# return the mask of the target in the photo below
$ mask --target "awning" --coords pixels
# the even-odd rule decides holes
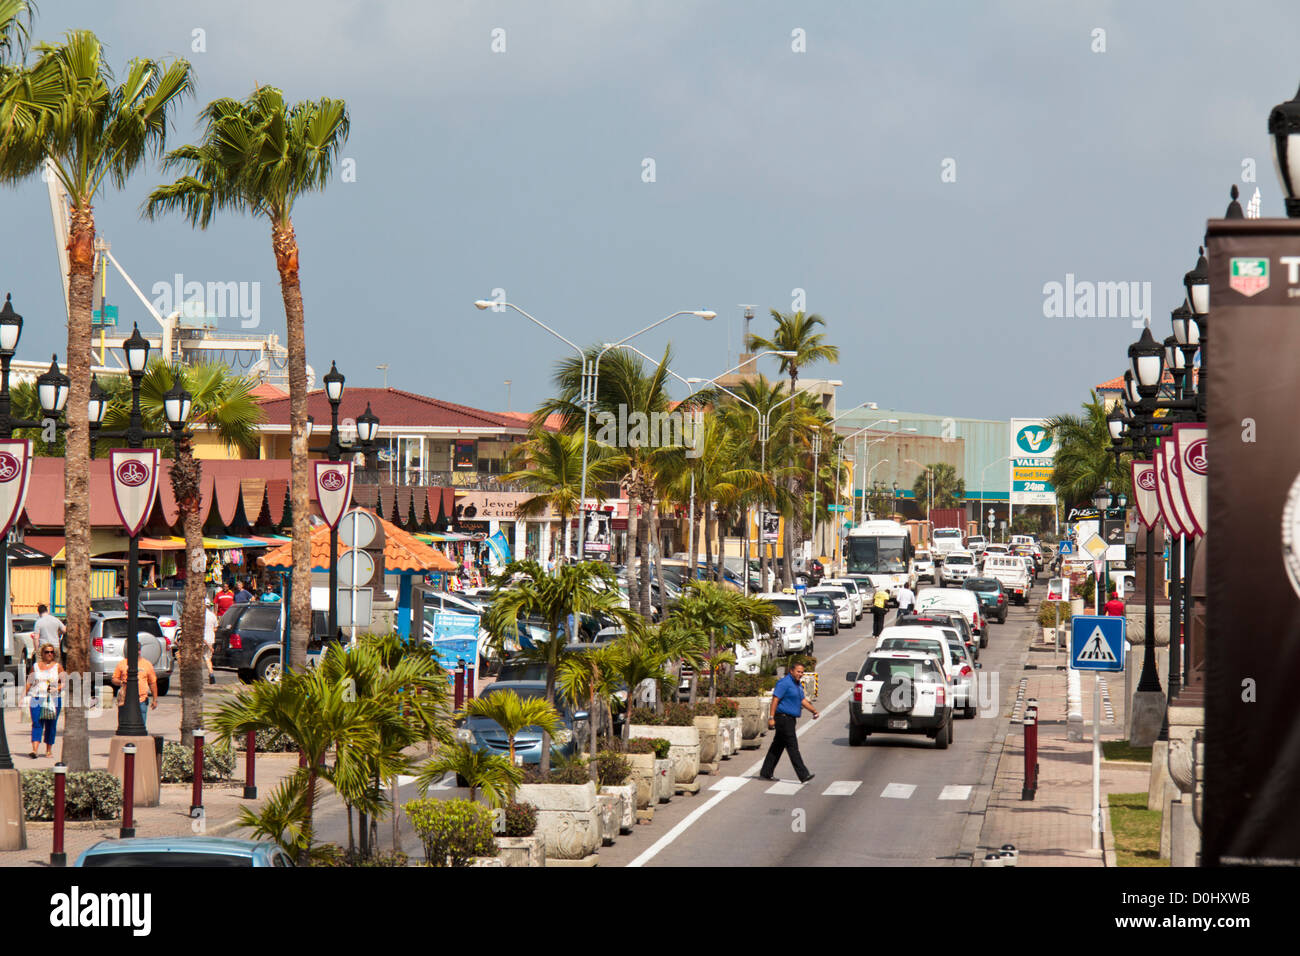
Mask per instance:
[[[11,566],[31,566],[42,565],[47,566],[52,563],[51,556],[42,551],[20,543],[9,543],[8,548],[8,557]]]
[[[184,550],[184,539],[172,537],[161,538],[149,537],[141,537],[138,541],[138,549],[150,551],[179,551]]]
[[[210,538],[205,538],[205,542],[210,541],[220,542],[220,549],[247,548],[263,548],[271,546],[271,542],[258,537],[244,537],[229,535],[221,535]],[[283,537],[279,541],[293,540],[291,538]]]

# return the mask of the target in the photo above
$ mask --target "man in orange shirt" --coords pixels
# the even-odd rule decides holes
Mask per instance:
[[[141,656],[138,660],[138,695],[142,724],[147,725],[147,714],[149,709],[156,709],[158,694],[156,671],[147,659]],[[117,702],[119,707],[123,705],[125,686],[128,676],[128,661],[123,657],[115,668],[111,678],[112,684],[118,689]]]

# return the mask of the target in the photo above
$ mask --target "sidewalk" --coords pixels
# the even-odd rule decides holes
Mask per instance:
[[[240,807],[255,809],[274,789],[282,779],[298,769],[297,753],[257,754],[255,772],[258,800],[244,800],[245,754],[238,751],[232,779],[217,783],[205,783],[203,790],[204,818],[191,820],[189,813],[192,797],[192,784],[162,784],[160,806],[134,808],[134,824],[137,837],[187,836],[248,836],[237,827]],[[27,850],[0,852],[0,866],[48,866],[53,836],[53,823],[26,821]],[[30,718],[12,708],[5,710],[6,731],[15,766],[19,771],[50,770],[56,761],[45,757],[29,759]],[[64,844],[69,866],[83,850],[102,840],[119,838],[120,818],[110,821],[78,821],[65,824]],[[105,769],[117,719],[116,709],[109,707],[99,716],[89,718],[91,769]],[[180,741],[180,709],[179,681],[175,681],[171,692],[147,718],[150,734],[160,734],[168,741]],[[235,685],[227,674],[216,687],[205,687],[204,707],[208,710]],[[61,718],[55,754],[61,753],[64,722]]]
[[[1064,654],[1055,665],[1050,645],[1033,645],[1040,630],[1026,628],[1023,638],[1025,648],[1018,671],[1012,673],[1003,693],[1003,713],[1012,715],[994,777],[974,865],[981,866],[984,852],[1010,843],[1018,849],[1020,866],[1106,866],[1103,850],[1091,850],[1092,750],[1092,675],[1082,676],[1083,741],[1067,740],[1067,674]],[[1021,708],[1015,703],[1023,680],[1025,699],[1038,699],[1038,787],[1033,800],[1021,800],[1024,780],[1024,737]],[[1104,807],[1109,793],[1147,791],[1150,764],[1134,764],[1133,769],[1103,760],[1101,772],[1101,800]],[[1107,696],[1103,696],[1102,740],[1122,739],[1126,706],[1123,673],[1104,674],[1113,718],[1105,707]],[[1106,851],[1114,851],[1107,832],[1102,840]]]

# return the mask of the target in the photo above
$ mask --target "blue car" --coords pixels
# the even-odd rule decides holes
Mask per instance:
[[[804,602],[808,611],[814,618],[814,633],[825,633],[832,636],[838,634],[840,625],[838,618],[838,611],[831,597],[824,593],[805,593]]]
[[[101,841],[83,852],[74,863],[75,867],[123,867],[148,868],[192,867],[217,868],[290,867],[295,865],[289,855],[273,842],[239,839],[206,837],[123,838]]]
[[[480,717],[468,717],[455,733],[457,741],[472,745],[476,751],[508,755],[510,747],[506,734],[495,721]],[[564,726],[564,731],[552,737],[552,756],[570,757],[579,751],[575,726],[589,718],[586,711],[572,711],[558,700],[556,707]],[[514,741],[515,756],[525,764],[539,764],[541,759],[541,729],[531,726],[519,732]],[[492,694],[513,691],[522,698],[545,699],[545,681],[516,680],[495,682],[484,690],[482,695],[485,699]]]

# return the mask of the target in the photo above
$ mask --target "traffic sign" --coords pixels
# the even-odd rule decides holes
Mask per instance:
[[[844,505],[828,505],[828,511],[838,513],[848,512],[848,506]]]
[[[1071,618],[1072,631],[1070,668],[1078,670],[1105,671],[1120,671],[1124,669],[1125,618],[1120,616],[1102,616],[1078,615]]]
[[[1074,553],[1074,547],[1072,542],[1068,541],[1062,541],[1059,545],[1059,555],[1070,555]]]
[[[1105,555],[1108,547],[1107,543],[1100,535],[1093,533],[1081,546],[1082,550],[1094,559]]]

